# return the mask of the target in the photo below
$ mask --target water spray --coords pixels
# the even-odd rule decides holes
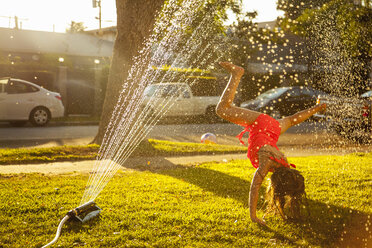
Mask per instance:
[[[48,247],[55,243],[58,239],[60,235],[62,227],[67,220],[83,223],[97,216],[98,216],[102,209],[96,205],[95,201],[90,201],[76,208],[69,211],[60,222],[58,226],[55,238],[49,243],[43,246],[42,248]]]
[[[119,98],[104,136],[103,142],[98,153],[99,155],[93,167],[93,173],[90,174],[86,189],[81,201],[82,205],[69,211],[60,222],[58,226],[55,238],[48,244],[42,247],[49,247],[57,241],[60,235],[62,227],[66,221],[75,221],[83,223],[93,218],[99,214],[101,210],[94,202],[94,200],[121,166],[150,131],[155,124],[163,117],[165,113],[176,101],[176,97],[171,97],[158,103],[153,99],[155,103],[165,106],[161,111],[154,113],[150,111],[142,111],[137,117],[137,114],[144,99],[141,95],[145,87],[153,81],[163,82],[175,80],[176,74],[169,70],[163,75],[158,71],[146,69],[144,71],[141,69],[151,67],[150,65],[161,65],[165,64],[170,60],[168,55],[174,54],[173,50],[169,51],[168,49],[177,46],[182,39],[181,32],[178,32],[179,27],[190,26],[196,16],[193,10],[201,8],[206,1],[196,1],[188,0],[183,2],[182,8],[178,4],[177,0],[172,0],[168,7],[170,8],[164,10],[163,15],[168,18],[160,18],[164,21],[156,25],[154,33],[158,33],[159,37],[155,35],[150,39],[140,56],[135,58],[130,74],[127,80],[128,82],[132,81],[139,82],[139,90],[130,87],[131,83],[124,83]],[[202,66],[208,63],[209,55],[202,60],[198,57],[207,54],[212,47],[218,50],[213,44],[217,43],[204,44],[200,42],[205,33],[213,28],[208,23],[208,19],[204,19],[196,28],[183,47],[178,53],[171,65],[175,67],[188,61],[190,65],[197,63]],[[191,77],[184,80],[191,85],[197,81]],[[157,49],[153,54],[153,45],[160,37],[162,42],[157,42]],[[183,12],[180,14],[174,14],[173,7]],[[164,20],[172,19],[173,24],[169,25]],[[165,37],[163,30],[167,26],[167,31]],[[150,59],[146,56],[152,54]]]

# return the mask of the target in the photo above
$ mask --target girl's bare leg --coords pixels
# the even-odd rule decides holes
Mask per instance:
[[[232,105],[236,92],[238,86],[240,82],[240,80],[244,73],[244,69],[231,63],[227,62],[220,62],[220,65],[225,69],[231,73],[230,79],[224,91],[216,108],[217,115],[224,119],[236,124],[240,125],[245,126],[252,124],[257,118],[261,113],[242,108]]]
[[[295,114],[291,116],[286,117],[280,120],[279,121],[279,122],[281,126],[281,133],[283,133],[289,128],[300,123],[301,123],[306,120],[312,116],[316,113],[326,108],[326,104],[318,104],[308,109],[298,112]]]

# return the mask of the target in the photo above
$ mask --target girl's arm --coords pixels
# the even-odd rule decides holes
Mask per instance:
[[[265,164],[261,164],[254,174],[251,184],[249,197],[249,201],[250,217],[252,221],[258,223],[262,225],[267,225],[264,221],[260,219],[256,216],[256,212],[259,195],[259,190],[262,184],[263,180],[266,176],[271,166],[271,161],[267,161]]]
[[[318,104],[308,109],[298,112],[291,116],[289,116],[279,120],[277,121],[280,123],[281,129],[281,134],[291,127],[300,123],[306,120],[312,116],[316,113],[326,108],[326,104]]]

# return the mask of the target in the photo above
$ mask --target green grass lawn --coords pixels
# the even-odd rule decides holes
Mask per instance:
[[[95,201],[103,210],[100,217],[83,224],[67,223],[62,230],[62,234],[55,247],[237,247],[335,247],[344,228],[357,215],[367,216],[372,214],[372,154],[356,154],[345,156],[328,156],[289,158],[290,162],[295,163],[306,179],[306,186],[310,215],[300,222],[286,222],[275,216],[267,217],[268,228],[263,228],[250,222],[247,203],[250,183],[254,169],[247,160],[218,163],[206,163],[193,166],[176,166],[167,169],[119,171]],[[59,222],[69,210],[78,206],[89,176],[83,175],[48,176],[39,174],[26,175],[0,175],[0,247],[40,247],[53,239]],[[264,212],[264,200],[260,199],[258,215],[262,216]]]

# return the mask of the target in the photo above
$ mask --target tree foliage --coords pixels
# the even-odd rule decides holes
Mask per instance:
[[[289,19],[294,20],[301,16],[304,11],[310,9],[316,9],[320,7],[331,0],[278,0],[277,7],[277,9],[282,10],[285,12],[285,17]]]
[[[358,5],[351,1],[347,0],[329,0],[327,1],[313,1],[307,2],[307,6],[312,6],[312,8],[300,8],[295,13],[300,15],[291,14],[292,8],[287,8],[286,18],[282,21],[281,26],[284,29],[306,38],[309,52],[309,62],[310,68],[318,84],[322,85],[332,92],[336,90],[338,94],[343,93],[350,95],[358,94],[363,92],[368,88],[369,76],[371,69],[370,63],[372,59],[372,10],[362,5]],[[283,2],[295,2],[297,1],[281,1]],[[294,20],[290,17],[296,17]],[[328,83],[332,80],[332,84]]]
[[[226,27],[223,22],[228,19],[227,10],[232,10],[235,14],[239,15],[241,10],[242,0],[229,0],[221,1],[215,0],[203,1],[199,1],[200,3],[194,11],[191,22],[184,26],[177,27],[172,19],[178,16],[180,7],[186,0],[179,0],[177,5],[169,6],[171,1],[165,1],[164,8],[167,8],[167,13],[162,12],[157,19],[157,23],[162,25],[157,25],[157,29],[155,35],[156,43],[160,43],[164,37],[169,36],[169,32],[178,33],[174,35],[179,35],[179,40],[176,45],[175,43],[170,44],[174,53],[179,53],[183,50],[185,46],[189,46],[194,43],[194,44],[199,43],[199,47],[218,47],[221,43],[221,38],[226,35]],[[201,57],[198,59],[192,58],[188,61],[183,66],[196,68],[202,66],[202,69],[209,69],[204,66],[209,65],[218,57],[221,57],[221,52],[216,49],[212,49],[208,51],[207,56]],[[205,63],[201,65],[196,61],[206,59],[210,61],[210,63]],[[172,56],[166,64],[172,64]],[[166,49],[167,47],[163,44]]]
[[[84,31],[86,27],[85,27],[83,22],[79,22],[71,21],[70,27],[66,29],[66,33],[80,33],[84,32]]]
[[[256,12],[250,12],[243,15],[237,17],[237,21],[232,24],[229,28],[229,31],[227,35],[229,42],[233,48],[231,53],[231,57],[233,58],[235,63],[245,66],[248,59],[256,52],[263,49],[262,48],[263,45],[280,44],[284,42],[282,34],[276,29],[273,30],[264,28],[259,28],[257,24],[253,22],[253,20],[257,14]]]

